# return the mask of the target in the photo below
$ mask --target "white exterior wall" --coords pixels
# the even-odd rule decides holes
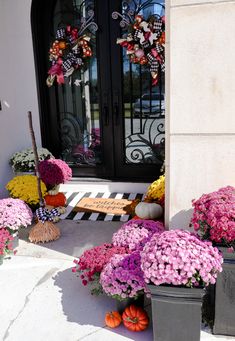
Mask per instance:
[[[12,177],[12,173],[8,161],[12,153],[31,146],[30,134],[28,128],[27,111],[31,109],[33,116],[33,120],[36,137],[38,145],[41,144],[39,119],[37,95],[33,51],[32,43],[30,18],[31,0],[0,0],[0,41],[1,45],[0,64],[0,99],[2,103],[2,111],[0,111],[0,197],[3,197],[6,193],[4,189],[5,185]]]
[[[169,228],[187,227],[191,216],[191,200],[226,185],[235,185],[235,41],[234,37],[235,29],[235,1],[211,0],[172,0],[167,3],[168,8],[167,79],[168,118],[167,123],[167,159],[166,163],[167,177],[167,205],[166,218]]]

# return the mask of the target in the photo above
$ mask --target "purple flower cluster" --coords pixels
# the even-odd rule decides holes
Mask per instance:
[[[23,201],[19,199],[7,198],[5,199],[1,199],[0,202],[0,229],[3,228],[7,228],[11,230],[17,230],[21,227],[26,227],[31,224],[33,216],[33,214],[31,210],[27,204]]]
[[[72,171],[70,167],[63,161],[59,159],[47,159],[49,160],[44,160],[39,163],[39,172],[42,180],[46,185],[53,186],[61,184],[71,179],[72,175]]]
[[[182,230],[172,230],[170,231],[166,231],[159,235],[154,235],[146,245],[141,253],[141,269],[143,270],[146,283],[151,283],[157,285],[163,284],[178,285],[183,285],[191,287],[194,287],[202,285],[214,284],[216,281],[217,273],[222,271],[221,265],[223,261],[222,257],[217,249],[212,246],[211,242],[202,241],[196,236],[188,231]]]
[[[103,289],[106,294],[120,300],[123,300],[127,298],[136,298],[145,292],[147,293],[147,288],[143,277],[143,273],[140,267],[140,255],[138,251],[135,251],[130,254],[116,255],[113,256],[106,265],[101,273],[100,278],[100,283]]]
[[[235,240],[235,188],[230,186],[223,188],[219,189],[218,191],[207,194],[202,195],[198,200],[194,200],[193,203],[194,210],[192,219],[191,224],[197,232],[198,231],[203,239],[209,239],[215,242],[220,243],[224,243],[229,244]]]
[[[149,239],[155,234],[160,234],[164,229],[163,223],[158,221],[137,219],[137,220],[132,219],[121,227],[113,236],[112,241],[114,245],[119,246],[129,247],[130,250],[141,250]]]

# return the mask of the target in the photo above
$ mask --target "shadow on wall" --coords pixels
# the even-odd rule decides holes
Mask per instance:
[[[106,312],[116,310],[116,302],[114,299],[110,298],[105,295],[95,296],[90,295],[88,287],[83,286],[80,279],[74,274],[70,268],[60,272],[53,278],[55,286],[59,287],[60,292],[62,293],[61,302],[64,314],[69,322],[74,322],[83,325],[89,326],[89,332],[97,331],[97,327],[103,329],[103,339],[112,340],[120,340],[119,334],[124,337],[121,340],[131,340],[139,341],[146,340],[152,340],[152,331],[151,324],[146,331],[139,333],[129,332],[125,327],[121,326],[115,330],[105,327],[104,318]],[[96,340],[98,334],[95,334],[91,340]],[[82,336],[79,340],[83,338]],[[118,335],[114,335],[114,333]]]
[[[170,228],[172,229],[181,228],[189,230],[193,231],[192,230],[189,226],[190,222],[193,212],[193,208],[192,208],[188,210],[182,210],[180,211],[175,215],[171,218],[170,223]]]

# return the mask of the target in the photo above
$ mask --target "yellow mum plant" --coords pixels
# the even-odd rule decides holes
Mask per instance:
[[[163,175],[161,176],[160,176],[158,180],[155,181],[148,187],[145,200],[148,201],[156,201],[160,203],[164,199],[165,189],[165,176]]]
[[[24,175],[22,176],[17,176],[10,180],[6,186],[6,188],[9,192],[11,197],[13,198],[17,198],[22,200],[31,206],[37,206],[39,203],[39,199],[37,185],[37,177],[33,175]],[[43,198],[46,194],[47,188],[46,190],[46,186],[41,180],[41,186],[42,194]]]

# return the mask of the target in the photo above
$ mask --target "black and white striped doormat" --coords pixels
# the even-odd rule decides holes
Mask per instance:
[[[131,218],[130,215],[122,214],[124,215],[117,215],[101,213],[93,212],[95,213],[87,212],[76,212],[75,208],[79,201],[83,198],[101,198],[126,199],[131,200],[138,199],[142,200],[145,194],[141,193],[113,193],[107,192],[103,193],[93,192],[85,193],[87,192],[66,192],[65,195],[67,199],[67,203],[66,212],[60,216],[61,219],[80,220],[103,221],[119,221],[126,222]]]

